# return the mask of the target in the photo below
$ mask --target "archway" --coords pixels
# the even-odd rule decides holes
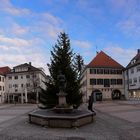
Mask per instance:
[[[121,94],[120,90],[113,90],[112,95],[112,100],[120,100],[121,98]]]
[[[102,92],[99,90],[96,90],[92,91],[92,96],[95,102],[96,101],[102,101]]]

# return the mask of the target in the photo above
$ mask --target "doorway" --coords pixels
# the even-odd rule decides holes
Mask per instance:
[[[112,100],[120,100],[121,98],[121,92],[118,90],[114,90],[112,93]]]

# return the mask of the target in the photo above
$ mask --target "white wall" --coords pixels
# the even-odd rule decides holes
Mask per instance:
[[[103,96],[103,99],[111,99],[111,95],[112,91],[116,89],[120,90],[123,95],[124,93],[124,79],[123,74],[90,74],[90,68],[87,68],[84,72],[81,77],[82,77],[81,84],[82,84],[85,80],[87,84],[81,87],[82,92],[85,93],[84,100],[87,99],[88,99],[88,98],[91,94],[93,90],[98,89],[102,92]],[[90,79],[93,79],[91,78],[98,79],[121,79],[123,80],[123,84],[121,85],[110,85],[110,87],[104,87],[104,85],[90,85]]]
[[[43,82],[41,81],[45,81],[45,78],[41,72],[36,72],[33,74],[32,72],[28,73],[30,72],[24,72],[22,73],[15,73],[7,74],[6,79],[6,93],[10,94],[11,93],[23,93],[25,92],[25,88],[27,88],[27,93],[28,92],[33,91],[35,87],[33,86],[33,82],[38,84],[37,85],[39,88],[39,86],[45,89],[45,86]],[[26,78],[26,75],[30,75],[30,78]],[[18,79],[15,79],[15,76],[18,76]],[[33,75],[37,75],[36,76],[34,79],[33,76]],[[30,85],[28,88],[27,85],[27,84],[31,84]],[[15,84],[19,86],[17,87],[13,86],[16,85]],[[9,77],[12,77],[12,79],[9,79]],[[22,85],[23,83],[23,87]],[[22,77],[24,78],[21,78]],[[18,91],[15,91],[16,90]]]
[[[129,77],[129,79],[132,79],[132,84],[129,84],[129,89],[136,89],[140,88],[140,79],[139,81],[140,75],[140,71],[137,71],[137,67],[140,66],[139,64],[138,66],[136,66],[132,68],[131,67],[128,71]],[[135,84],[134,79],[135,78],[137,78],[137,82]],[[131,73],[131,70],[134,69],[134,73]]]
[[[1,78],[0,83],[1,88],[0,93],[0,103],[3,103],[5,98],[5,76],[1,75],[0,76],[0,80]]]

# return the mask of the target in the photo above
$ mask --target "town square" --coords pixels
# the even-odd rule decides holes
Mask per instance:
[[[139,42],[140,34],[140,0],[59,0],[0,0],[0,140],[140,140],[140,40]]]
[[[140,102],[138,101],[129,102],[127,101],[118,101],[114,102],[110,101],[103,101],[103,103],[95,103],[93,107],[96,111],[97,114],[95,118],[93,123],[79,128],[73,128],[69,129],[61,128],[54,128],[42,127],[28,123],[28,112],[29,112],[37,108],[37,106],[35,105],[4,105],[0,107],[0,117],[1,115],[0,122],[0,138],[4,140],[28,140],[32,139],[39,140],[105,140],[111,139],[116,140],[120,139],[135,140],[139,140],[140,138],[140,116],[139,118],[140,112]],[[86,105],[81,108],[86,108]]]

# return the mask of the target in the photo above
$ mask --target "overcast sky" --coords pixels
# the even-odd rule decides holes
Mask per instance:
[[[90,62],[92,58],[96,56],[96,51],[102,50],[116,60],[125,67],[129,63],[130,59],[135,56],[138,48],[140,48],[140,0],[0,0],[0,66],[5,66],[7,65],[11,67],[19,64],[31,61],[34,66],[47,68],[46,63],[49,63],[50,59],[50,51],[55,43],[58,35],[62,31],[68,33],[71,41],[71,45],[75,53],[80,53],[83,57],[86,64]]]

